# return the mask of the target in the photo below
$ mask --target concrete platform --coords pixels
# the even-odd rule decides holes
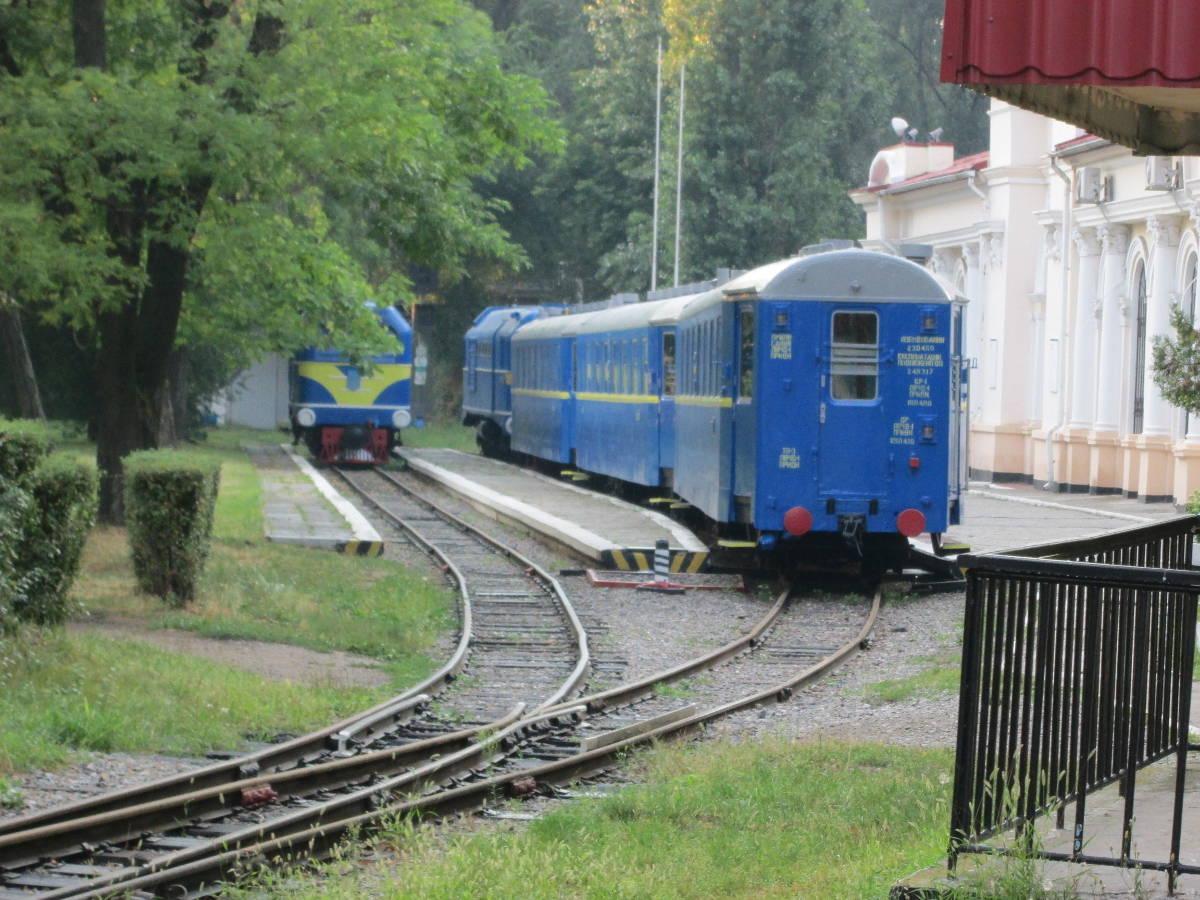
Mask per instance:
[[[976,553],[1006,550],[1050,541],[1074,539],[1174,518],[1180,515],[1170,503],[1143,503],[1118,496],[1055,493],[1024,486],[972,483],[964,502],[964,524],[950,529],[953,536],[967,540]]]
[[[953,536],[965,540],[978,553],[1013,549],[1037,543],[1081,538],[1172,518],[1180,515],[1171,504],[1147,504],[1121,497],[1050,493],[1023,486],[973,484],[965,500],[965,523],[952,529]],[[1060,863],[1040,863],[1038,870],[1042,885],[1081,898],[1167,898],[1167,877],[1162,873]],[[1139,771],[1136,793],[1134,851],[1148,859],[1167,860],[1174,788],[1174,757]],[[1114,785],[1088,796],[1084,841],[1087,854],[1119,857],[1123,802]],[[1187,767],[1181,862],[1200,866],[1200,755],[1192,754]],[[893,897],[931,898],[948,896],[945,867],[932,867],[904,880],[893,889]],[[1055,829],[1052,816],[1041,821],[1040,839],[1045,850],[1069,852],[1072,840],[1073,806],[1067,808],[1066,829]],[[960,856],[961,872],[997,873],[1006,863],[994,857]],[[1175,897],[1200,898],[1200,876],[1181,876]],[[1200,692],[1193,687],[1192,729],[1200,728]]]
[[[379,555],[384,547],[381,537],[354,505],[340,495],[320,472],[287,445],[244,447],[257,470],[262,490],[266,538],[272,541],[360,555]]]
[[[707,559],[707,547],[690,530],[664,515],[618,499],[484,457],[447,449],[400,447],[395,452],[415,470],[455,491],[487,515],[516,522],[568,547],[608,569],[651,571],[656,540],[665,539],[670,543],[672,572],[697,572]]]

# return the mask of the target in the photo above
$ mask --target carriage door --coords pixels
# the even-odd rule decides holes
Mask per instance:
[[[885,499],[887,492],[889,441],[884,419],[884,362],[881,358],[880,339],[884,325],[878,310],[826,307],[828,311],[824,325],[828,341],[821,381],[821,399],[817,411],[819,434],[819,496],[825,503],[825,512],[841,515],[873,514],[877,511],[873,502]]]
[[[755,369],[756,359],[756,302],[739,302],[737,306],[735,341],[737,367],[734,388],[734,478],[735,518],[739,521],[752,521],[756,450],[756,426],[754,404]]]

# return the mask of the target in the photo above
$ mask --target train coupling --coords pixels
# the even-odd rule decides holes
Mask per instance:
[[[859,559],[863,557],[863,539],[866,529],[866,516],[861,514],[844,514],[838,516],[839,529],[843,539]]]

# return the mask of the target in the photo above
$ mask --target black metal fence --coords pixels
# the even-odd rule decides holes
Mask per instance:
[[[1200,516],[1186,516],[1156,525],[1130,529],[1087,540],[1041,545],[1003,554],[964,556],[959,562],[967,571],[966,611],[949,866],[953,872],[958,854],[1008,852],[981,842],[1009,828],[1019,829],[1039,816],[1055,813],[1060,827],[1073,815],[1073,837],[1071,853],[1022,848],[1043,858],[1167,871],[1172,892],[1179,873],[1200,874],[1200,868],[1179,863],[1186,754],[1190,748],[1188,728],[1200,578],[1191,564],[1192,537],[1200,528]],[[1176,755],[1175,797],[1169,858],[1160,860],[1132,857],[1137,770],[1172,754]],[[1119,858],[1085,854],[1088,792],[1120,780],[1124,806],[1123,840]]]

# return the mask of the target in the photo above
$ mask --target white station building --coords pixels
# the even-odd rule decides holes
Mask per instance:
[[[1167,404],[1152,381],[1150,360],[1153,337],[1170,334],[1170,307],[1179,305],[1194,316],[1200,236],[1200,158],[1136,157],[1129,149],[996,99],[991,101],[989,151],[955,160],[952,144],[906,142],[878,151],[870,169],[868,186],[850,194],[866,215],[866,247],[891,252],[910,241],[933,246],[930,266],[968,296],[966,356],[972,357],[969,464],[975,480],[1028,483],[1063,492],[1119,493],[1148,502],[1185,503],[1200,486],[1200,418]]]

